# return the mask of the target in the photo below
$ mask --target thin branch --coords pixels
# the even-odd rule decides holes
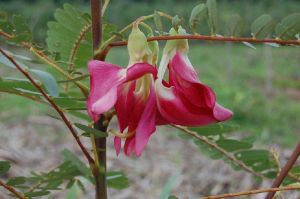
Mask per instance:
[[[275,43],[283,45],[300,45],[300,41],[298,40],[290,40],[270,39],[259,39],[251,38],[225,37],[207,36],[203,35],[178,35],[174,36],[158,36],[150,37],[147,39],[148,41],[175,40],[183,39],[196,40],[214,41],[231,42],[240,42],[259,43]],[[114,47],[122,46],[126,46],[127,45],[127,41],[118,41],[116,42],[112,42],[107,44],[99,54],[107,54],[110,49]]]
[[[20,66],[16,62],[12,57],[7,54],[4,50],[0,48],[0,52],[13,64],[14,64],[19,71],[30,81],[33,85],[44,97],[57,112],[60,116],[68,128],[75,139],[77,143],[86,157],[89,163],[94,163],[94,161],[92,157],[90,155],[87,150],[82,143],[70,121],[68,119],[63,112],[53,100],[50,96],[47,95],[47,94],[42,88],[31,76],[31,75]]]
[[[8,185],[1,181],[0,182],[0,186],[4,187],[4,188],[10,192],[18,198],[21,199],[26,199],[23,195],[23,194],[19,192],[12,187]]]
[[[67,78],[69,79],[73,79],[75,77],[73,77],[63,69],[57,65],[54,61],[50,59],[42,52],[35,48],[30,44],[27,42],[21,42],[21,43],[24,47],[28,49],[34,54],[46,63],[52,67],[63,75]],[[89,90],[85,85],[78,81],[74,81],[74,83],[82,92],[86,97],[88,94],[88,90]],[[13,36],[7,33],[0,30],[0,36],[2,36],[6,39],[9,40],[13,38]]]
[[[241,161],[237,159],[232,155],[225,150],[214,143],[210,141],[206,138],[197,134],[196,132],[192,131],[191,131],[185,127],[177,125],[171,125],[174,127],[178,129],[187,134],[192,136],[201,142],[218,151],[224,156],[230,160],[235,164],[239,166],[245,170],[251,173],[256,176],[261,178],[265,178],[266,177],[261,174],[256,172],[251,168],[246,165]]]
[[[296,162],[300,154],[300,142],[299,142],[293,152],[290,158],[279,174],[274,181],[272,185],[272,188],[275,188],[280,186],[282,182],[288,174],[290,170]],[[276,192],[269,192],[265,198],[266,199],[272,199]]]
[[[242,196],[251,195],[256,194],[269,192],[270,193],[275,193],[277,191],[284,191],[299,190],[300,188],[300,186],[286,186],[288,187],[273,188],[261,189],[245,191],[241,192],[231,193],[219,195],[203,197],[200,199],[219,199],[230,198]]]

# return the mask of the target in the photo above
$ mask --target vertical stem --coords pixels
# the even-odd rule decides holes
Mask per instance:
[[[97,138],[93,137],[94,147],[95,160],[96,160],[95,168],[91,168],[94,170],[93,173],[95,180],[96,189],[95,198],[98,199],[107,199],[107,193],[106,170],[106,138]],[[93,49],[94,51],[100,46],[102,38],[102,30],[101,9],[102,5],[101,0],[92,0],[90,1],[91,5],[92,27],[93,43]],[[94,124],[94,128],[100,130],[104,132],[106,132],[107,128],[107,124],[106,123],[104,124],[105,120],[106,120],[104,115],[101,115],[101,119],[97,122]]]
[[[297,160],[300,154],[300,142],[299,142],[293,152],[290,158],[275,180],[272,185],[272,188],[276,188],[279,187],[284,179],[288,174],[288,173],[293,166]],[[265,199],[272,199],[276,192],[276,191],[274,192],[270,192],[266,195]]]

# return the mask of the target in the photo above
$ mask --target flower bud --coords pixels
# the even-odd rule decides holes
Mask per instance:
[[[128,39],[128,43],[127,48],[128,46],[128,51],[130,59],[130,64],[132,64],[138,62],[142,62],[146,61],[147,57],[150,53],[150,50],[148,46],[147,39],[143,32],[142,33],[138,27],[139,26],[134,26],[131,33],[130,34]]]

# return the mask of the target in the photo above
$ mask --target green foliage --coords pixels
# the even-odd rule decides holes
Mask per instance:
[[[172,27],[173,27],[177,30],[179,26],[182,26],[183,24],[183,18],[181,18],[177,15],[175,15],[172,19]]]
[[[7,161],[0,161],[0,176],[1,176],[8,172],[10,168],[11,167],[9,162]]]
[[[50,95],[55,97],[59,95],[59,93],[58,86],[54,77],[49,73],[48,72],[37,69],[29,68],[27,65],[26,61],[24,61],[24,59],[29,60],[31,59],[26,59],[26,57],[15,55],[11,52],[9,52],[7,51],[8,54],[15,59],[17,64],[23,69],[28,72],[33,74],[33,76],[36,76],[43,84]],[[16,69],[15,65],[11,62],[5,57],[1,53],[0,58],[0,67],[1,65]]]
[[[119,190],[124,189],[128,187],[129,187],[129,182],[127,177],[123,172],[117,171],[109,171],[111,172],[107,172],[107,182],[109,187],[115,189]]]
[[[235,14],[231,15],[226,24],[226,35],[229,36],[241,36],[243,33],[244,23],[243,25],[243,20],[240,16],[239,14]]]
[[[271,16],[266,14],[259,16],[252,24],[251,27],[252,36],[255,38],[259,39],[263,39],[269,36],[272,32],[274,28],[274,22]]]
[[[189,23],[191,30],[195,33],[199,25],[202,21],[206,19],[208,14],[207,7],[206,5],[202,3],[193,8],[193,9],[190,16]]]
[[[87,60],[92,59],[92,51],[91,32],[89,27],[91,22],[89,18],[81,12],[73,7],[69,4],[65,4],[63,9],[57,9],[53,17],[57,20],[48,23],[47,39],[46,39],[49,50],[53,53],[58,53],[59,57],[60,64],[70,71],[68,72],[73,72],[77,68],[85,68],[87,64]]]
[[[103,132],[94,128],[89,127],[85,125],[77,123],[73,124],[78,128],[84,131],[85,132],[81,135],[89,137],[92,135],[98,138],[102,137],[106,137],[109,135],[105,132]]]
[[[208,23],[210,28],[211,34],[212,35],[216,35],[216,34],[218,30],[218,12],[216,0],[207,0],[206,4],[208,12]]]
[[[160,16],[157,11],[154,11],[154,21],[156,28],[158,31],[161,36],[163,33],[163,25],[162,20]]]
[[[276,35],[277,37],[285,40],[292,39],[296,39],[296,35],[300,33],[300,13],[295,13],[286,17],[278,24],[277,25],[275,31],[276,31]]]
[[[12,37],[9,41],[9,42],[14,43],[19,43],[24,41],[29,42],[31,41],[32,37],[30,30],[27,24],[25,18],[19,15],[14,15],[11,21],[5,20],[0,20],[0,30],[2,30],[11,35]]]

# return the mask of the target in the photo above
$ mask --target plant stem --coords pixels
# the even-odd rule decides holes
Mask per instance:
[[[241,192],[231,193],[219,195],[203,197],[200,199],[219,199],[230,198],[242,196],[257,194],[262,193],[268,192],[271,193],[275,193],[277,191],[282,191],[299,190],[300,188],[300,186],[289,186],[285,187],[275,188],[259,189],[246,191]]]
[[[0,182],[0,186],[4,187],[6,189],[18,198],[21,199],[26,199],[23,195],[23,194],[19,192],[12,187],[8,185],[1,181]]]
[[[214,36],[198,35],[178,35],[174,36],[156,36],[147,38],[148,41],[155,41],[176,40],[182,39],[197,40],[213,41],[234,42],[240,42],[259,43],[275,43],[283,45],[300,45],[300,41],[298,40],[290,40],[270,39],[258,39],[246,37],[218,37]],[[120,41],[114,42],[112,41],[116,38],[112,37],[111,39],[106,41],[104,46],[104,44],[103,43],[103,48],[100,52],[99,50],[96,52],[97,56],[101,57],[105,57],[105,56],[109,51],[111,48],[121,46],[125,46],[127,45],[127,41]],[[129,27],[127,25],[124,29]],[[123,31],[122,29],[120,32]]]
[[[293,152],[290,158],[279,174],[276,178],[272,185],[272,189],[273,188],[279,187],[284,179],[288,174],[290,170],[293,166],[297,160],[300,154],[300,142],[299,142]],[[272,199],[276,192],[277,191],[268,193],[265,199]]]
[[[95,197],[97,199],[107,199],[107,192],[106,169],[106,138],[97,138],[93,137],[93,145],[96,163],[94,168],[92,168],[96,186]],[[102,36],[102,16],[101,11],[102,7],[101,0],[90,0],[91,6],[92,26],[93,46],[93,50],[96,51],[101,44]],[[108,123],[105,116],[101,115],[101,119],[94,124],[94,128],[104,132],[106,132]]]

